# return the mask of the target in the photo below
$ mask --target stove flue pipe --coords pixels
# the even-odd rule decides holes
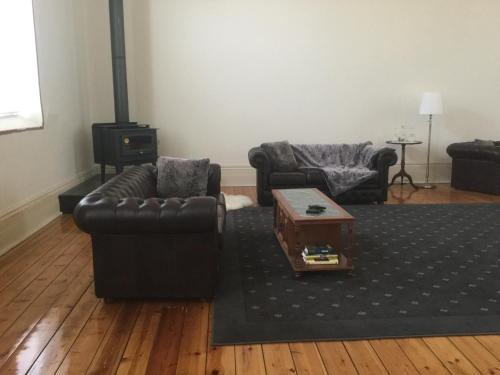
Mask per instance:
[[[125,43],[124,18],[123,0],[109,0],[109,7],[111,42],[113,80],[115,123],[129,123],[128,91],[127,82]]]

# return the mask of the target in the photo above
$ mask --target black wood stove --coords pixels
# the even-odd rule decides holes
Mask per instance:
[[[82,198],[105,182],[106,177],[105,173],[106,165],[115,166],[117,174],[121,172],[124,166],[138,164],[155,163],[157,158],[157,130],[148,126],[129,121],[128,99],[124,33],[123,0],[109,0],[113,78],[115,123],[96,123],[92,125],[92,132],[94,151],[94,159],[101,167],[100,177],[96,175],[59,195],[60,212],[71,213]]]
[[[92,125],[92,132],[94,152],[94,161],[101,166],[101,182],[105,182],[105,169],[107,164],[115,167],[117,173],[121,173],[124,166],[148,163],[155,163],[157,158],[157,129],[152,128],[148,125],[144,125],[129,121],[128,97],[125,48],[123,0],[109,0],[113,81],[115,118],[115,123],[96,123]]]
[[[106,165],[114,165],[117,173],[121,173],[124,166],[128,165],[150,163],[155,163],[157,158],[157,144],[156,129],[150,128],[149,125],[140,125],[132,123],[123,124],[111,123],[96,123],[92,125],[92,131],[94,150],[94,158],[95,162],[101,165],[101,182],[105,182],[105,169]]]

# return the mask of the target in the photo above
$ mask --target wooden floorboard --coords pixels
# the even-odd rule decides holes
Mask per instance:
[[[69,265],[67,269],[56,278],[47,289],[46,289],[33,301],[29,307],[16,317],[12,323],[3,327],[2,333],[0,339],[0,367],[4,364],[15,351],[17,348],[36,326],[38,322],[49,310],[54,305],[58,305],[66,300],[67,293],[71,293],[72,288],[80,286],[78,277],[82,272],[86,272],[85,276],[91,274],[90,261],[90,255],[87,253],[82,253],[82,255]],[[10,317],[6,317],[8,323]]]
[[[494,335],[485,335],[483,336],[479,336],[475,337],[478,342],[480,343],[498,359],[500,360],[500,336]]]
[[[117,371],[137,319],[142,306],[141,302],[131,302],[123,305],[115,320],[106,334],[94,357],[87,371],[90,374],[115,374]]]
[[[82,330],[61,363],[57,370],[56,374],[85,374],[106,334],[115,320],[119,312],[123,307],[125,303],[106,304],[101,300],[84,326]]]
[[[318,342],[317,346],[326,369],[329,374],[336,374],[343,375],[356,374],[357,372],[356,368],[353,363],[343,343],[339,341],[332,341],[330,342]]]
[[[449,338],[443,337],[433,337],[431,338],[423,338],[424,341],[442,362],[447,369],[454,374],[467,374],[471,375],[480,373],[476,366],[468,360],[460,350],[453,345]]]
[[[212,333],[212,325],[209,323],[207,342],[207,360],[205,369],[205,373],[209,375],[232,375],[236,374],[236,370],[235,349],[234,345],[220,346],[212,346],[210,345]],[[209,314],[209,322],[212,323],[213,313],[213,306],[211,303]]]
[[[277,343],[275,344],[266,344],[262,345],[263,352],[265,365],[267,374],[278,375],[285,375],[295,373],[297,372],[291,352],[289,344],[285,343]]]
[[[24,255],[33,253],[33,247],[37,242],[41,242],[50,237],[51,235],[63,232],[63,228],[71,228],[71,220],[69,216],[64,216],[55,219],[45,226],[37,231],[33,234],[6,253],[0,256],[0,272],[5,272],[6,268],[11,267],[21,259]]]
[[[255,375],[266,374],[262,345],[253,344],[255,345],[239,345],[235,346],[235,351],[236,373],[241,374]]]
[[[52,249],[47,250],[44,256],[38,261],[34,263],[22,272],[21,272],[17,278],[13,278],[7,287],[0,292],[0,306],[4,306],[10,302],[24,290],[33,283],[34,280],[40,277],[46,269],[55,264],[61,264],[61,260],[70,259],[75,256],[77,252],[81,250],[82,243],[88,242],[88,238],[82,234],[77,232],[75,228],[74,235],[68,238],[68,245],[74,245],[72,246],[66,246],[54,245]]]
[[[47,253],[62,241],[65,237],[71,233],[77,233],[69,218],[61,218],[64,222],[61,228],[61,232],[56,230],[54,233],[41,233],[33,242],[29,240],[21,246],[21,249],[26,250],[10,263],[5,264],[2,268],[0,275],[0,290],[3,290],[9,287],[11,283],[20,278],[25,271],[33,265],[37,265],[40,259],[46,257]]]
[[[106,303],[95,297],[93,287],[90,237],[77,229],[70,216],[66,215],[53,221],[0,258],[0,374],[28,373],[33,374],[203,374],[211,375],[262,374],[500,374],[500,335],[328,342],[288,343],[220,346],[215,348],[210,344],[212,305],[205,302],[157,301],[121,301]],[[500,197],[455,190],[446,185],[438,185],[437,189],[415,191],[406,185],[390,188],[388,204],[419,203],[477,203],[500,202]],[[255,187],[232,187],[223,189],[228,194],[245,194],[256,200]]]
[[[29,370],[29,374],[36,374],[55,373],[58,368],[90,317],[99,302],[95,297],[93,287],[93,283],[91,283],[78,302],[64,321],[53,335],[41,352],[35,354],[39,354],[36,360]],[[23,362],[25,361],[29,363],[25,358],[21,358]]]
[[[351,358],[358,373],[363,375],[376,374],[388,374],[386,368],[371,345],[369,341],[363,340],[358,341],[350,341],[344,342],[344,344],[350,357]]]
[[[305,343],[290,343],[289,345],[292,356],[295,366],[296,372],[300,375],[314,375],[327,374],[327,371],[320,354],[314,342],[309,342]]]
[[[485,348],[481,345],[478,345],[478,341],[473,337],[450,337],[450,340],[481,373],[488,374],[500,374],[500,363],[498,359]]]
[[[120,362],[117,373],[122,375],[129,374],[140,374],[146,371],[150,356],[162,317],[163,303],[145,303],[131,334],[130,338]]]
[[[209,318],[209,303],[190,302],[186,306],[184,324],[182,338],[180,344],[176,373],[182,375],[196,375],[205,373],[207,345],[207,341]]]
[[[370,344],[377,354],[387,371],[392,374],[418,374],[418,372],[414,365],[408,358],[404,352],[395,340],[387,340],[371,340]]]
[[[177,369],[177,365],[179,354],[180,343],[182,339],[182,334],[184,326],[185,314],[185,304],[181,303],[178,303],[169,305],[163,309],[161,322],[157,331],[147,368],[145,373],[158,374],[175,374]]]
[[[449,374],[449,371],[421,338],[406,338],[395,340],[420,374]]]

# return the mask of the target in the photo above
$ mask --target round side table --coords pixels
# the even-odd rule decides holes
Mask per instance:
[[[409,183],[414,189],[418,190],[419,188],[414,184],[411,176],[406,172],[405,167],[405,153],[407,145],[415,145],[422,144],[422,141],[387,141],[386,144],[397,145],[401,145],[401,169],[397,174],[393,176],[392,180],[389,186],[393,185],[396,179],[400,176],[401,181],[401,185],[403,185],[405,176],[408,179]]]

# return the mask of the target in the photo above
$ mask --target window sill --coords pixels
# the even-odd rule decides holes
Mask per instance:
[[[6,117],[0,118],[0,135],[5,134],[21,132],[32,130],[40,130],[44,128],[43,121],[37,120],[33,120],[26,118],[18,116],[10,116]]]

